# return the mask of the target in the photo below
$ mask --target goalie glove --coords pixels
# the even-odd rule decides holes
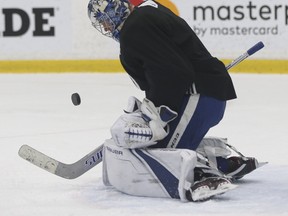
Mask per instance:
[[[144,99],[142,104],[135,98],[133,97],[129,99],[128,108],[125,114],[121,115],[111,128],[111,133],[113,139],[117,145],[126,148],[141,148],[156,144],[158,140],[165,138],[169,132],[168,123],[173,120],[177,117],[177,113],[173,111],[166,106],[161,106],[157,109],[152,102],[147,99]]]

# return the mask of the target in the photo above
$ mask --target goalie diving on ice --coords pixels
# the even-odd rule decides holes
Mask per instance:
[[[103,171],[104,183],[112,186],[125,193],[141,196],[178,198],[184,201],[194,201],[205,200],[234,188],[233,181],[242,177],[258,167],[258,163],[255,158],[243,156],[240,152],[237,156],[231,156],[231,149],[224,138],[206,138],[205,136],[209,130],[220,122],[224,115],[227,100],[235,99],[236,95],[232,80],[223,62],[212,56],[191,28],[184,20],[156,1],[102,0],[90,0],[88,7],[88,15],[94,27],[103,34],[112,38],[120,43],[120,60],[124,68],[135,84],[145,92],[145,98],[141,101],[134,97],[130,98],[126,112],[119,117],[111,128],[112,139],[108,140],[104,143],[103,164]]]
[[[213,57],[190,27],[184,20],[156,1],[126,0],[90,0],[88,7],[88,14],[93,26],[104,35],[112,38],[120,43],[120,60],[124,68],[136,86],[146,93],[142,101],[133,96],[129,97],[127,109],[115,122],[111,128],[111,139],[106,140],[103,145],[73,164],[67,165],[49,157],[28,146],[24,146],[19,150],[19,155],[32,163],[57,175],[69,179],[76,178],[103,160],[103,181],[105,185],[111,185],[121,192],[135,196],[162,197],[179,199],[183,201],[203,201],[224,193],[236,187],[234,182],[261,166],[254,157],[246,157],[233,147],[227,143],[227,139],[206,136],[209,130],[220,122],[224,115],[227,101],[237,98],[232,80],[227,70],[237,64],[263,47],[262,43],[257,44],[226,67],[219,59]]]

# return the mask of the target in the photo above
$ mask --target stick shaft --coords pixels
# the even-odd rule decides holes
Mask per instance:
[[[264,46],[263,42],[259,42],[253,46],[244,53],[238,57],[229,64],[226,67],[227,71],[228,70],[235,66],[250,56],[262,49]]]

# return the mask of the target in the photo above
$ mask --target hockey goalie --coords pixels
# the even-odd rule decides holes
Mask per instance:
[[[93,26],[104,35],[112,38],[120,43],[120,60],[126,71],[133,81],[145,94],[145,98],[141,101],[134,97],[130,98],[126,112],[118,118],[111,129],[112,139],[107,140],[104,144],[103,167],[103,177],[105,185],[111,185],[120,191],[136,196],[159,197],[166,197],[195,202],[209,199],[235,188],[233,182],[257,168],[257,159],[250,157],[245,157],[233,147],[227,144],[227,139],[212,137],[205,137],[210,128],[218,124],[224,116],[226,101],[236,98],[233,82],[223,63],[216,58],[212,56],[190,27],[184,20],[156,1],[102,0],[90,0],[88,7],[88,14]]]
[[[176,114],[164,106],[157,108],[145,98],[142,103],[134,97],[130,97],[129,105],[125,112],[115,123],[111,129],[112,139],[107,140],[104,144],[103,163],[103,180],[105,185],[111,185],[120,191],[132,195],[154,197],[166,197],[180,199],[183,201],[203,201],[209,199],[214,196],[222,194],[236,187],[233,182],[241,178],[252,171],[257,168],[258,163],[256,158],[246,157],[239,152],[233,147],[228,144],[226,139],[214,137],[204,137],[195,151],[187,148],[158,148],[157,145],[159,137],[166,136],[169,132],[170,127],[167,123],[177,117]]]

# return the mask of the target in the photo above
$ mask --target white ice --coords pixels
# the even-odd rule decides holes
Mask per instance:
[[[91,73],[77,74],[0,74],[0,144],[1,148],[0,167],[1,174],[0,183],[0,216],[102,216],[119,215],[132,216],[136,215],[173,216],[189,215],[198,216],[246,216],[254,215],[281,216],[288,215],[288,159],[287,155],[288,133],[287,125],[288,119],[288,75],[231,74],[238,94],[238,99],[228,102],[226,113],[222,122],[210,131],[208,135],[227,137],[230,143],[247,156],[253,156],[262,161],[268,161],[269,164],[257,170],[238,182],[239,187],[234,190],[207,202],[199,203],[182,203],[178,200],[135,197],[123,194],[103,185],[101,177],[102,166],[99,165],[75,180],[66,180],[42,170],[19,157],[17,153],[21,145],[27,144],[65,163],[72,163],[79,159],[101,144],[106,139],[110,137],[109,128],[125,107],[128,97],[133,95],[143,99],[143,93],[136,89],[126,74],[122,73],[103,74]],[[69,97],[75,92],[81,94],[82,102],[81,106],[74,106]]]

